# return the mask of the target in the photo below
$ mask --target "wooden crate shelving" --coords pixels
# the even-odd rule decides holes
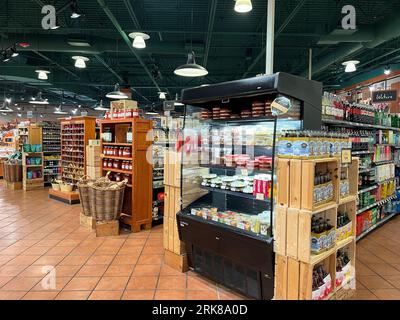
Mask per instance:
[[[120,175],[121,180],[127,178],[129,182],[125,190],[123,209],[123,214],[121,217],[121,221],[126,224],[130,225],[133,232],[139,232],[141,228],[150,229],[152,222],[152,166],[151,162],[152,148],[151,149],[152,142],[149,137],[149,133],[153,126],[152,121],[136,118],[131,118],[127,119],[105,120],[100,121],[101,135],[105,132],[106,128],[110,129],[112,136],[112,142],[101,141],[101,172],[103,176],[109,172]],[[105,155],[104,152],[106,147],[120,148],[129,147],[131,152],[131,156],[123,157],[123,160],[132,162],[132,170],[123,170],[119,168],[109,168],[104,165],[106,161],[124,161],[114,156]],[[132,130],[132,142],[127,142],[126,135],[130,127]]]
[[[304,300],[312,300],[312,276],[314,267],[323,264],[330,275],[332,282],[332,292],[324,299],[345,298],[351,295],[355,287],[355,241],[356,207],[358,188],[358,158],[353,158],[352,163],[346,166],[346,177],[349,182],[349,194],[341,198],[339,194],[340,172],[339,173],[340,163],[337,158],[317,159],[291,159],[279,158],[278,163],[278,172],[277,203],[275,207],[274,238],[274,249],[276,253],[275,278],[275,299]],[[337,238],[338,236],[337,219],[338,212],[346,212],[351,222],[346,227],[351,231],[346,233],[346,237],[335,240],[334,245],[317,254],[311,253],[311,222],[313,216],[323,216],[329,219]],[[315,205],[313,199],[314,178],[315,173],[321,171],[330,171],[335,190],[333,199],[321,205]],[[351,267],[351,274],[346,281],[352,285],[344,288],[342,284],[336,284],[336,255],[342,248],[347,248],[349,254]]]

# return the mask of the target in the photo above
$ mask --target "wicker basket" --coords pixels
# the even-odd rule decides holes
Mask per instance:
[[[92,180],[89,176],[84,176],[78,181],[77,185],[79,192],[80,197],[80,201],[82,208],[82,213],[86,216],[92,216],[91,206],[90,195],[90,187],[95,181],[96,180]]]
[[[90,206],[90,210],[92,215],[97,221],[110,221],[119,219],[120,214],[122,210],[123,201],[126,182],[112,182],[106,177],[102,177],[104,178],[100,178],[90,186],[89,190]]]
[[[4,163],[4,180],[10,182],[10,183],[23,181],[22,180],[22,165],[20,164],[12,164]]]
[[[61,192],[65,192],[67,193],[72,192],[73,188],[73,185],[64,183],[62,183],[61,185],[60,183],[60,188]]]

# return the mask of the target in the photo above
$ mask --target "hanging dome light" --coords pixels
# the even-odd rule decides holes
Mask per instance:
[[[146,48],[146,45],[145,40],[151,39],[150,38],[150,36],[144,33],[137,32],[133,32],[129,34],[130,39],[131,38],[134,39],[132,45],[134,47],[138,49],[142,49]]]
[[[103,106],[103,100],[100,100],[100,102],[94,109],[94,110],[101,111],[109,111],[110,109]]]
[[[86,62],[89,61],[89,58],[82,56],[74,56],[71,58],[75,60],[75,67],[80,68],[86,68]]]
[[[68,114],[67,112],[63,111],[62,112],[62,108],[61,103],[57,109],[56,107],[53,113],[56,114]]]
[[[53,27],[51,27],[51,30],[55,30],[59,28],[60,28],[60,26],[59,21],[57,16],[55,22],[55,23]]]
[[[80,11],[79,11],[77,2],[78,1],[74,0],[71,3],[71,16],[69,16],[73,19],[79,18],[81,15]]]
[[[3,104],[1,108],[0,107],[0,112],[7,113],[13,112],[13,110],[7,106],[5,102],[3,102]]]
[[[390,66],[385,66],[384,73],[386,75],[390,75],[391,71],[391,70]]]
[[[48,80],[48,75],[50,72],[51,71],[43,70],[37,70],[34,72],[38,73],[38,79],[43,80]]]
[[[11,56],[12,57],[16,57],[20,54],[19,53],[16,48],[16,44],[14,44],[10,49],[12,53]]]
[[[195,53],[193,52],[188,54],[188,59],[186,64],[182,65],[175,69],[174,73],[179,76],[188,77],[199,77],[204,76],[208,74],[208,71],[203,67],[195,63]]]
[[[250,12],[252,9],[252,4],[251,0],[236,0],[234,8],[235,11],[239,13],[243,13]]]
[[[112,99],[125,99],[129,98],[128,95],[120,91],[119,86],[119,84],[116,84],[114,88],[114,91],[110,92],[106,94],[106,97]]]
[[[345,72],[349,73],[351,72],[355,72],[357,70],[356,65],[360,63],[360,61],[356,60],[350,60],[352,61],[347,61],[342,63],[345,67]]]
[[[159,99],[161,100],[165,100],[166,98],[166,92],[158,92],[159,94]]]
[[[38,92],[37,97],[32,97],[32,99],[28,102],[31,104],[45,105],[49,104],[48,99],[43,99],[42,97],[42,93],[40,92]]]

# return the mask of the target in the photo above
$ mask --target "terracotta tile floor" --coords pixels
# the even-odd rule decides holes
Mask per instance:
[[[134,234],[128,233],[115,237],[96,238],[93,232],[79,225],[80,205],[71,206],[48,199],[46,190],[25,192],[21,191],[7,191],[0,179],[0,299],[141,299],[242,299],[244,298],[190,271],[184,275],[163,264],[162,227],[156,227],[151,230]],[[357,259],[356,263],[357,283],[356,299],[400,299],[400,221],[400,215],[359,242],[357,246]],[[55,271],[55,281],[45,273]]]
[[[192,272],[183,274],[165,265],[163,259],[162,227],[158,226],[149,231],[144,231],[135,234],[126,233],[116,237],[108,237],[96,238],[93,232],[79,225],[80,205],[71,206],[49,199],[46,190],[25,192],[6,190],[0,179],[0,299],[24,299],[35,300],[62,299],[66,300],[87,299],[135,299],[242,299],[244,298]],[[51,276],[55,272],[55,281]]]

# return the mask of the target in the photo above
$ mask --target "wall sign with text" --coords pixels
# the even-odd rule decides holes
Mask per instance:
[[[388,102],[393,102],[397,101],[397,90],[381,90],[379,91],[373,91],[372,94],[372,101],[373,103]]]

